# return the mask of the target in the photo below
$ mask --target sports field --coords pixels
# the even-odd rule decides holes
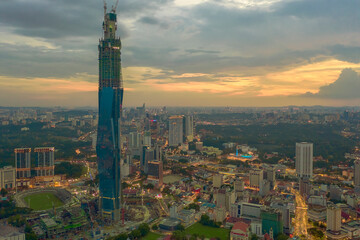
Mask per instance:
[[[150,232],[146,235],[146,236],[141,239],[144,240],[156,240],[164,236],[161,235],[156,233]]]
[[[56,196],[52,193],[37,193],[24,197],[24,201],[28,204],[30,203],[30,208],[31,208],[37,211],[38,210],[46,210],[52,208],[54,205],[54,207],[58,207],[63,205],[63,202]]]
[[[203,236],[202,235],[207,238],[215,238],[217,237],[221,239],[221,240],[225,240],[229,239],[229,234],[230,230],[222,228],[217,228],[206,226],[203,225],[199,223],[195,223],[187,228],[185,230],[186,233],[191,235],[192,234],[198,234],[199,236]]]

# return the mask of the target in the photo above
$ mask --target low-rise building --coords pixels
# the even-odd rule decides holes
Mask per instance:
[[[7,167],[0,168],[0,189],[4,188],[5,189],[10,189],[15,188],[16,184],[16,168],[15,168],[11,166],[5,166]]]
[[[19,231],[18,229],[8,225],[0,225],[0,240],[25,240],[25,233]]]
[[[230,233],[230,240],[248,240],[250,236],[250,227],[247,223],[243,222],[238,222],[236,223],[235,223]]]

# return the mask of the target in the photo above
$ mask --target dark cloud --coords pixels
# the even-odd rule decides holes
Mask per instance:
[[[140,23],[151,25],[159,26],[160,27],[164,29],[166,29],[170,26],[169,25],[168,23],[157,18],[152,16],[143,16],[145,17],[141,17],[138,21]]]
[[[360,77],[358,73],[352,69],[348,68],[343,70],[338,79],[333,83],[326,86],[320,87],[319,92],[314,94],[311,93],[307,93],[301,96],[306,97],[326,98],[335,99],[356,99],[360,98]]]
[[[215,54],[220,53],[220,51],[207,50],[199,49],[186,49],[185,52],[192,54],[200,53],[204,53]]]
[[[160,24],[160,22],[157,18],[148,16],[146,16],[141,18],[140,17],[139,22],[147,24],[156,25]]]
[[[356,63],[360,63],[360,47],[356,46],[348,46],[340,45],[337,45],[329,47],[330,50],[332,55],[333,55],[338,59],[349,62]]]
[[[103,2],[99,0],[75,0],[77,1],[63,0],[54,1],[46,0],[23,1],[21,0],[13,0],[9,1],[0,1],[0,23],[4,26],[13,28],[16,33],[27,36],[47,38],[59,38],[79,36],[97,36],[101,35],[101,23],[103,16]],[[173,0],[154,0],[150,1],[142,0],[121,0],[118,6],[118,10],[120,18],[133,17],[140,13],[149,12],[158,8],[159,5],[165,5]],[[124,26],[120,24],[119,29],[122,36],[127,32]],[[111,7],[111,1],[107,1],[109,8]]]

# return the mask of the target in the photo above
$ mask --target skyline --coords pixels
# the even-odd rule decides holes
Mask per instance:
[[[360,4],[354,1],[261,1],[187,1],[183,0],[133,1],[128,0],[118,2],[119,30],[123,40],[123,72],[125,83],[124,106],[135,106],[144,103],[153,106],[241,106],[245,107],[302,105],[351,106],[359,105],[360,76],[360,46],[359,41],[360,17],[356,12]],[[28,2],[17,0],[0,3],[0,31],[4,37],[0,41],[0,101],[3,106],[97,106],[97,39],[102,35],[97,27],[102,21],[102,1],[72,1],[64,0],[54,3],[44,0]]]

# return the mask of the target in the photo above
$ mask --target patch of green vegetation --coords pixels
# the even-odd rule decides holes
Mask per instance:
[[[41,210],[46,210],[52,208],[54,205],[54,207],[58,207],[63,205],[63,203],[58,197],[51,193],[37,193],[25,197],[24,200],[26,203],[30,203],[30,208],[36,210],[36,211]]]
[[[86,173],[86,168],[81,164],[72,164],[68,162],[61,162],[60,164],[56,164],[55,167],[55,174],[66,174],[66,177],[69,178],[78,178],[82,176],[82,175]]]
[[[220,238],[221,240],[225,240],[229,239],[230,230],[222,228],[217,228],[206,226],[203,225],[199,223],[196,223],[185,229],[186,234],[191,234],[189,235],[196,234],[200,236],[203,236],[207,238]]]
[[[141,239],[144,240],[156,240],[161,237],[163,236],[161,235],[153,232],[149,232],[146,236]]]
[[[234,142],[246,144],[257,148],[262,153],[277,152],[281,155],[289,157],[293,157],[295,153],[295,143],[305,141],[314,142],[314,156],[321,156],[327,159],[331,162],[335,162],[344,160],[344,154],[351,151],[357,143],[357,138],[347,138],[341,135],[341,131],[346,127],[341,123],[324,125],[318,124],[298,124],[282,123],[274,125],[262,125],[258,124],[248,125],[229,126],[209,125],[198,125],[197,130],[205,129],[205,130],[213,132],[202,139],[205,146],[211,146],[223,149],[222,144],[226,142]],[[270,161],[275,161],[278,159],[271,159]]]

